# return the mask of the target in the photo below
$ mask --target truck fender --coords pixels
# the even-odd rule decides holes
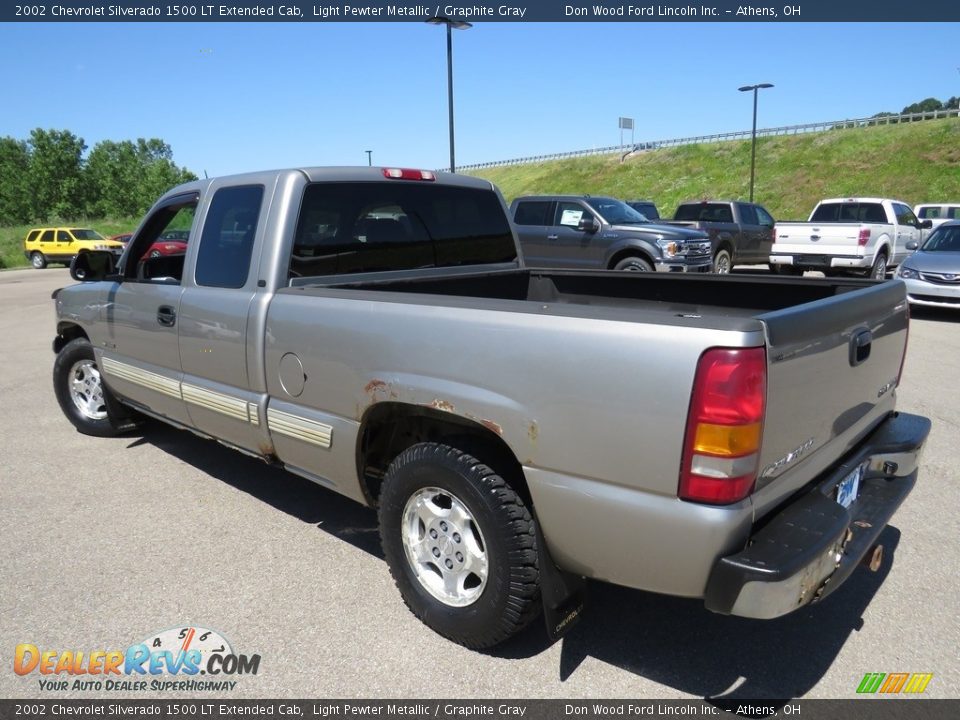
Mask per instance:
[[[662,254],[655,242],[633,237],[620,239],[608,248],[604,260],[604,266],[608,268],[612,267],[615,261],[632,254],[642,256],[653,264],[662,261]]]

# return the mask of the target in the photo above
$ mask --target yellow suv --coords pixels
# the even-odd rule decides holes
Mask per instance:
[[[42,228],[30,230],[24,240],[24,253],[35,269],[44,269],[50,261],[69,264],[74,256],[82,249],[112,251],[119,257],[124,247],[123,243],[107,239],[92,229],[62,227],[64,228]]]

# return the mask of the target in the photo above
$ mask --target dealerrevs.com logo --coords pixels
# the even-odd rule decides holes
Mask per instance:
[[[235,677],[258,674],[261,658],[259,654],[239,654],[234,651],[230,642],[216,631],[200,627],[184,626],[153,634],[123,650],[60,650],[42,649],[33,644],[23,643],[16,646],[14,658],[14,672],[21,676],[36,676],[40,689],[46,691],[125,691],[130,692],[153,691],[206,691],[221,692],[233,690],[239,682]]]

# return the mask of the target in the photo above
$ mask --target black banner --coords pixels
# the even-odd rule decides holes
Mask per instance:
[[[654,3],[638,0],[623,2],[604,0],[593,2],[574,0],[526,3],[521,0],[463,2],[359,0],[350,3],[328,2],[233,0],[229,2],[151,2],[143,0],[62,0],[58,2],[38,2],[6,5],[0,8],[0,22],[422,22],[432,17],[442,17],[471,22],[896,22],[960,22],[960,3],[937,0],[920,0],[910,3],[899,0],[752,0],[737,2],[709,0],[703,1]]]
[[[890,699],[810,700],[500,700],[237,700],[203,698],[176,700],[54,700],[0,700],[0,718],[118,718],[141,717],[182,720],[189,718],[216,720],[223,718],[306,718],[312,720],[335,718],[355,718],[469,720],[480,718],[516,718],[524,720],[541,720],[680,717],[687,718],[749,717],[753,718],[776,717],[801,718],[809,720],[951,720],[960,714],[960,700]]]

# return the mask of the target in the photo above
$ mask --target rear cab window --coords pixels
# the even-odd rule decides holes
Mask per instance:
[[[289,264],[288,279],[304,277],[512,262],[517,258],[512,231],[497,194],[492,191],[431,184],[396,182],[319,182],[305,188]]]
[[[693,221],[720,222],[733,223],[732,210],[729,205],[721,203],[689,203],[678,206],[674,219],[680,221]]]
[[[870,223],[879,224],[884,224],[888,222],[887,216],[882,204],[877,203],[840,202],[842,203],[821,203],[811,217],[810,222]]]

